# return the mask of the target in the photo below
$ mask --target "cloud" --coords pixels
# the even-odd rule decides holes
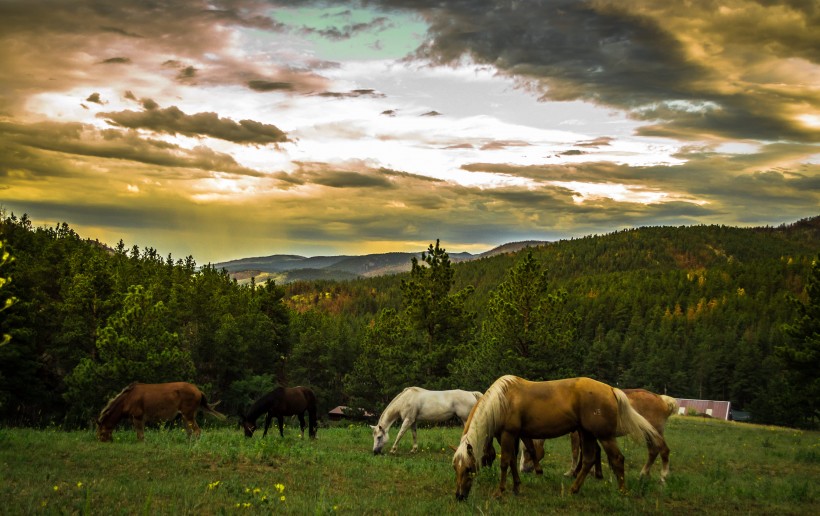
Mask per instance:
[[[385,95],[372,89],[355,89],[347,92],[323,92],[317,95],[321,97],[340,98],[357,98],[361,97],[378,98],[384,98]]]
[[[298,32],[303,35],[311,35],[315,34],[333,41],[339,41],[348,40],[362,33],[379,32],[383,31],[394,25],[385,17],[378,17],[368,22],[355,23],[344,26],[341,28],[333,26],[324,29],[320,29],[304,26]]]
[[[101,113],[97,115],[115,125],[135,129],[147,129],[158,133],[179,134],[195,137],[208,136],[236,143],[261,145],[282,143],[290,141],[286,135],[274,125],[264,124],[251,120],[242,120],[238,122],[225,118],[221,118],[215,113],[206,112],[189,115],[182,112],[179,108],[173,106],[165,109],[155,108],[140,112],[127,110],[118,112]]]
[[[680,138],[725,137],[820,142],[820,128],[800,122],[800,113],[819,114],[820,92],[815,86],[820,78],[818,53],[820,13],[810,2],[762,2],[755,0],[728,0],[720,5],[642,0],[631,2],[556,0],[533,2],[458,1],[412,2],[404,0],[382,0],[382,6],[418,9],[431,27],[416,56],[440,64],[455,64],[467,57],[481,64],[491,65],[541,92],[544,99],[589,101],[622,109],[651,124],[641,134]]]
[[[255,91],[264,92],[287,90],[293,90],[293,84],[287,82],[256,80],[252,80],[247,83],[249,88]]]

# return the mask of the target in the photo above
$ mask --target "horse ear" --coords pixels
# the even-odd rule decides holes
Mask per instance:
[[[456,447],[452,445],[448,445],[451,450],[455,452],[457,451],[457,447]]]
[[[376,430],[377,428],[377,426],[372,425],[368,425],[372,428],[370,429]]]

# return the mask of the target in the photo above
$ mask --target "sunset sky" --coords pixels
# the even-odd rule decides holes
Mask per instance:
[[[76,1],[2,0],[0,4],[0,211],[29,216],[36,226],[66,222],[83,237],[154,248],[177,259],[191,254],[199,264],[269,254],[331,255],[423,250],[438,238],[449,252],[483,252],[506,242],[569,238],[648,225],[777,225],[820,214],[820,11],[815,0],[409,1],[328,2],[85,0]]]

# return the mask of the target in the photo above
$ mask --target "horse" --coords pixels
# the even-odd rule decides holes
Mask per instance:
[[[675,398],[664,395],[659,395],[643,389],[623,389],[634,409],[652,424],[660,436],[664,437],[664,430],[667,419],[679,409]],[[525,448],[521,456],[520,466],[521,472],[540,471],[539,462],[542,458],[544,453],[544,440],[533,440],[535,451],[535,461]],[[570,433],[573,459],[570,469],[566,472],[564,476],[576,476],[581,465],[580,454],[580,438],[577,432]],[[659,451],[662,460],[661,483],[665,483],[667,477],[669,473],[669,457],[670,451],[664,438],[662,439]],[[648,459],[641,472],[641,476],[648,476],[652,466],[659,452],[648,446]],[[596,445],[596,454],[594,474],[596,478],[603,478],[601,466],[600,448]]]
[[[412,454],[418,450],[416,421],[428,421],[439,422],[446,421],[456,416],[465,424],[471,410],[483,393],[476,391],[453,390],[433,391],[414,386],[406,388],[392,400],[381,414],[377,425],[371,425],[373,436],[373,455],[378,455],[389,440],[389,429],[398,419],[402,419],[402,424],[395,441],[390,451],[396,453],[399,442],[407,430],[411,428],[413,439]]]
[[[513,492],[518,495],[520,483],[518,468],[514,466],[519,440],[523,441],[529,452],[535,456],[532,440],[558,437],[574,431],[580,431],[583,465],[570,490],[573,494],[578,492],[594,462],[595,439],[602,443],[618,480],[620,490],[625,492],[624,457],[618,448],[616,436],[628,434],[638,439],[646,439],[652,446],[659,447],[661,438],[649,422],[632,408],[623,391],[592,379],[583,377],[541,382],[532,382],[509,374],[496,380],[474,406],[465,425],[459,445],[454,454],[452,462],[456,478],[456,499],[461,501],[467,498],[487,445],[495,437],[501,444],[501,476],[497,496],[502,496],[506,488],[507,471],[512,464]]]
[[[97,438],[102,442],[112,442],[112,431],[122,418],[129,417],[137,433],[138,441],[144,441],[144,424],[149,421],[168,421],[180,413],[185,421],[188,438],[193,432],[198,438],[202,432],[195,419],[197,409],[223,420],[227,417],[213,409],[219,403],[209,404],[204,394],[194,385],[184,382],[178,382],[155,384],[146,384],[134,382],[123,389],[120,393],[110,400],[97,418]]]
[[[240,421],[246,437],[251,438],[256,428],[256,422],[262,413],[266,412],[263,438],[266,435],[273,417],[277,418],[280,436],[284,438],[283,427],[283,417],[297,415],[300,423],[300,437],[303,437],[305,425],[304,413],[308,412],[309,424],[309,437],[315,440],[317,431],[317,402],[315,394],[310,388],[300,386],[289,388],[280,386],[255,401],[246,414],[240,414]]]

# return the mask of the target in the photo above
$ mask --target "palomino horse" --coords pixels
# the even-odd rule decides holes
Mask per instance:
[[[389,440],[389,429],[398,419],[402,419],[402,424],[395,441],[391,449],[391,453],[395,453],[399,442],[407,430],[411,428],[413,439],[412,453],[418,450],[416,421],[426,421],[439,422],[446,421],[457,415],[464,424],[477,400],[483,395],[479,392],[459,390],[431,391],[418,387],[407,387],[391,401],[382,413],[376,426],[371,426],[373,433],[373,454],[380,454],[383,448]]]
[[[149,421],[168,421],[181,414],[186,424],[186,430],[190,438],[192,432],[199,438],[201,431],[195,419],[198,408],[224,421],[225,416],[213,409],[218,403],[209,405],[205,396],[196,386],[185,382],[179,382],[156,384],[144,384],[133,382],[125,388],[116,396],[110,400],[97,419],[97,436],[100,441],[107,442],[112,440],[112,431],[122,418],[130,417],[139,441],[144,440],[144,424]]]
[[[468,495],[488,441],[497,438],[501,445],[501,473],[498,496],[505,492],[507,471],[512,464],[514,494],[519,492],[520,476],[514,462],[517,455],[518,442],[521,438],[534,456],[531,440],[558,437],[577,430],[581,433],[583,465],[570,490],[571,494],[578,492],[594,462],[595,439],[602,443],[621,490],[625,490],[624,471],[624,457],[617,445],[616,436],[629,434],[638,439],[644,439],[659,448],[661,438],[650,423],[632,408],[626,396],[621,390],[588,378],[576,378],[542,382],[533,382],[509,375],[497,379],[473,407],[452,461],[456,477],[456,500],[464,500]]]
[[[676,399],[665,395],[659,395],[643,389],[623,389],[633,408],[651,423],[662,438],[667,418],[678,411],[678,405]],[[659,451],[648,445],[648,459],[641,472],[641,476],[649,475],[652,466],[659,452],[662,459],[661,482],[665,482],[669,472],[669,457],[670,451],[664,439],[662,439]],[[533,440],[536,456],[534,461],[525,448],[521,456],[521,472],[540,471],[539,463],[544,453],[544,440]],[[581,466],[580,453],[580,438],[577,432],[573,432],[571,436],[572,454],[573,459],[571,467],[564,475],[568,476],[576,476]],[[594,473],[595,478],[603,478],[601,466],[600,448],[596,444],[596,457]]]
[[[262,413],[266,413],[263,437],[266,435],[273,417],[277,418],[280,434],[283,438],[283,417],[297,415],[300,423],[300,436],[303,436],[305,426],[304,413],[308,412],[309,424],[309,434],[311,438],[316,438],[317,428],[317,401],[314,393],[310,388],[300,386],[289,388],[280,386],[257,400],[244,415],[240,414],[240,422],[243,427],[246,437],[251,437],[256,429],[256,422]]]

